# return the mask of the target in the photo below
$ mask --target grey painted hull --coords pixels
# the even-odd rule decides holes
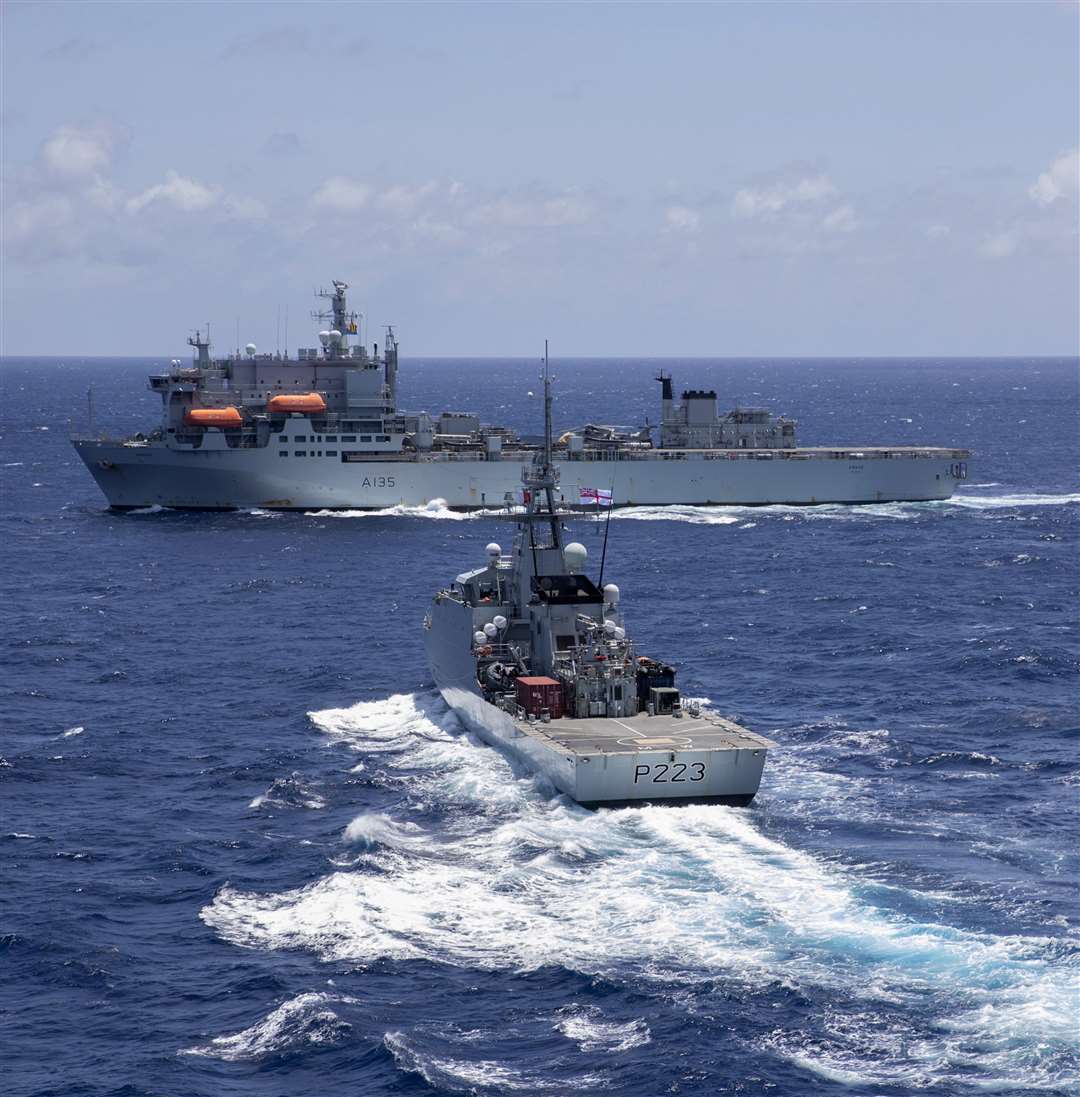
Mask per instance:
[[[440,499],[453,509],[502,505],[506,494],[519,492],[525,460],[506,455],[500,460],[464,459],[373,460],[347,463],[333,457],[281,457],[275,445],[260,449],[230,449],[211,445],[196,451],[169,448],[166,444],[128,445],[118,441],[78,440],[73,443],[111,507],[134,508],[156,505],[179,508],[378,509],[396,506],[423,506]],[[558,462],[562,493],[568,503],[577,503],[580,488],[612,488],[618,505],[711,504],[738,505],[860,503],[948,499],[965,470],[953,450],[866,450],[856,455],[833,450],[804,449],[763,453],[731,451],[655,451],[645,458],[618,460],[565,460]]]
[[[715,802],[739,805],[749,804],[759,789],[769,741],[739,728],[742,749],[711,749],[671,745],[635,747],[614,753],[567,745],[556,738],[560,721],[527,725],[483,699],[477,686],[467,617],[445,603],[433,606],[430,627],[424,630],[425,647],[437,689],[466,728],[490,745],[511,756],[530,769],[544,776],[557,790],[588,807],[615,806],[660,802]],[[657,783],[648,777],[659,776],[660,769],[702,775],[700,782]],[[603,722],[628,727],[613,720]]]

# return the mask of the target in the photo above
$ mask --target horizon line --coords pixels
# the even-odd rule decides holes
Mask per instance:
[[[669,355],[570,355],[554,356],[554,361],[627,362],[712,361],[716,362],[881,361],[953,361],[962,362],[985,361],[1013,361],[1023,359],[1080,359],[1080,350],[1067,353],[981,354],[855,354],[833,355],[816,353],[772,355],[717,355],[695,354]],[[140,361],[176,358],[175,354],[162,353],[148,354],[17,354],[0,354],[0,363],[16,360],[45,361]],[[400,356],[402,361],[434,361],[475,362],[506,361],[530,363],[542,360],[543,355],[516,355],[502,354],[468,355],[416,354]],[[229,355],[217,360],[233,359],[236,355]]]

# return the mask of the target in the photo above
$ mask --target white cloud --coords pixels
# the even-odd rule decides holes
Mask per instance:
[[[368,210],[371,229],[401,226],[415,229],[422,234],[453,237],[468,225],[474,229],[526,229],[584,225],[593,218],[594,203],[575,190],[558,193],[478,193],[455,181],[430,181],[422,183],[367,183],[341,176],[334,176],[327,179],[311,196],[310,205],[315,212],[348,213]]]
[[[846,233],[854,231],[858,226],[858,222],[851,205],[843,205],[834,210],[823,218],[822,226],[827,232]]]
[[[1023,200],[1016,196],[1017,205],[1010,216],[984,237],[977,251],[983,259],[1000,260],[1019,254],[1069,255],[1075,265],[1078,231],[1076,199],[1080,189],[1080,149],[1073,149],[1057,157],[1026,191],[1027,197],[1040,208],[1036,213],[1029,206],[1019,207]]]
[[[1080,190],[1080,149],[1073,149],[1056,159],[1046,171],[1040,174],[1035,183],[1027,189],[1028,196],[1038,204],[1045,207]]]
[[[940,239],[951,235],[951,229],[948,225],[937,223],[926,228],[925,235],[931,239]]]
[[[592,206],[578,194],[566,194],[560,196],[541,198],[522,198],[502,197],[477,205],[470,214],[470,220],[477,224],[514,228],[546,228],[585,224],[592,217]]]
[[[218,189],[180,175],[173,170],[167,172],[165,182],[153,185],[140,194],[128,199],[125,207],[129,213],[138,213],[154,203],[163,203],[174,207],[184,212],[198,212],[209,208],[218,202],[220,195]]]
[[[701,226],[701,216],[698,211],[682,205],[674,205],[666,208],[664,214],[665,227],[670,231],[678,232],[695,233]]]
[[[378,193],[374,201],[379,209],[401,216],[410,216],[441,188],[434,181],[419,185],[395,184]]]
[[[312,197],[311,202],[314,207],[343,212],[352,212],[364,208],[371,198],[373,188],[367,184],[359,182],[340,176],[328,178]]]
[[[813,177],[806,177],[795,183],[779,183],[760,188],[742,188],[736,194],[733,201],[733,213],[739,217],[746,218],[773,215],[790,206],[816,202],[835,195],[838,190],[824,174]]]
[[[60,195],[48,195],[37,200],[14,203],[5,213],[5,237],[8,243],[16,245],[31,243],[45,236],[55,238],[57,234],[65,232],[73,220],[74,204],[68,197]]]
[[[46,171],[54,179],[76,182],[93,179],[110,166],[113,152],[118,140],[117,129],[105,123],[97,123],[87,126],[65,126],[56,131],[41,147],[40,157]]]

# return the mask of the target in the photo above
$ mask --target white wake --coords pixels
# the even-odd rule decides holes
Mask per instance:
[[[413,805],[437,807],[448,819],[434,831],[378,813],[361,815],[345,830],[341,868],[303,887],[263,895],[225,886],[201,913],[203,920],[234,945],[264,949],[303,949],[329,961],[422,960],[472,968],[526,972],[551,964],[620,981],[643,979],[658,987],[724,978],[753,990],[777,984],[834,989],[850,1001],[848,1031],[818,1047],[805,1035],[777,1034],[774,1050],[823,1074],[885,1084],[969,1083],[1065,1086],[1058,1062],[1073,1042],[1076,968],[1053,939],[977,932],[917,920],[872,902],[846,871],[760,833],[753,812],[712,806],[654,807],[589,813],[514,770],[500,754],[457,733],[455,720],[434,700],[401,695],[310,715],[319,730],[371,757],[384,769],[411,771]],[[941,1017],[931,1036],[912,1037],[892,1004],[925,1013],[928,1001]],[[589,1030],[589,1020],[567,1022],[576,1038],[598,1042],[643,1039],[646,1032]]]

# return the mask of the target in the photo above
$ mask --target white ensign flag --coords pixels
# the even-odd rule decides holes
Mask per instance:
[[[612,491],[608,489],[586,488],[579,488],[579,503],[584,504],[604,507],[611,506],[613,501],[612,495]]]

